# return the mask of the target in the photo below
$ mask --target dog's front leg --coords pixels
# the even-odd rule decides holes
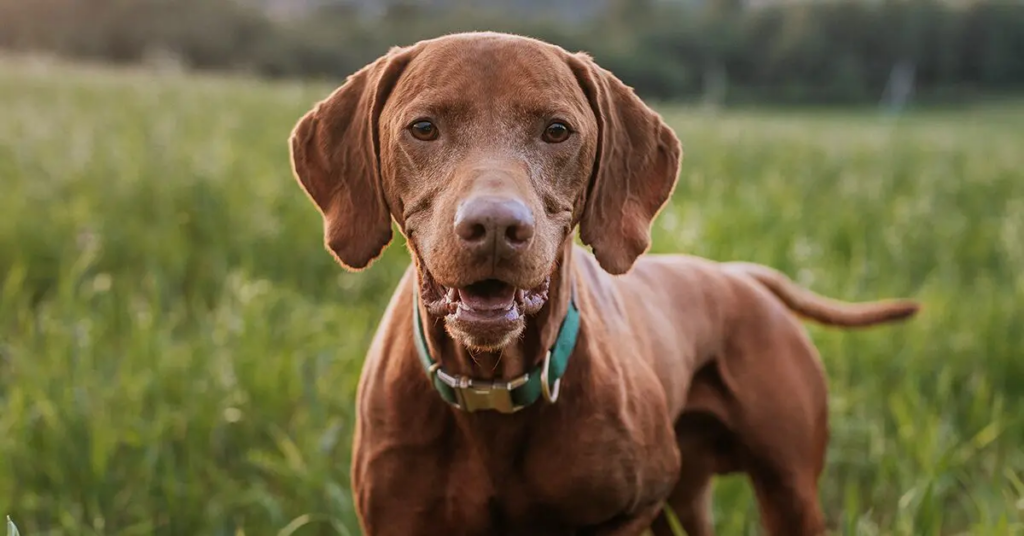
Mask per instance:
[[[602,525],[580,533],[587,536],[640,536],[646,533],[663,509],[663,503],[659,502],[636,513],[619,516]]]

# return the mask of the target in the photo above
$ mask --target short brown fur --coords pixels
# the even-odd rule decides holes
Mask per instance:
[[[794,315],[837,326],[870,325],[912,316],[918,306],[909,300],[851,304],[828,299],[801,288],[773,269],[749,263],[719,263],[684,255],[644,255],[650,245],[650,225],[672,194],[683,152],[674,133],[633,91],[590,59],[532,39],[493,33],[455,34],[393,50],[359,72],[299,121],[290,140],[296,178],[323,215],[325,243],[341,264],[350,269],[366,268],[390,241],[392,219],[407,238],[413,261],[392,297],[368,353],[359,386],[351,481],[362,528],[367,535],[599,535],[670,534],[661,507],[670,504],[690,536],[712,535],[709,482],[713,475],[741,471],[750,476],[768,534],[813,535],[826,530],[817,490],[828,440],[826,382],[817,352]],[[484,379],[517,377],[535,366],[552,343],[566,311],[572,283],[576,288],[582,328],[556,403],[539,402],[514,414],[463,412],[447,405],[433,388],[416,354],[413,336],[413,294],[419,292],[429,351],[448,372]],[[486,330],[437,313],[429,304],[437,288],[462,288],[489,277],[526,290],[551,281],[546,301],[508,327]],[[514,255],[482,257],[461,245],[451,226],[465,202],[481,196],[514,200],[530,213],[535,231]],[[555,119],[571,125],[572,135],[562,143],[541,142],[545,126]],[[427,142],[410,135],[409,124],[428,117],[441,134]],[[593,253],[572,243],[575,227]]]

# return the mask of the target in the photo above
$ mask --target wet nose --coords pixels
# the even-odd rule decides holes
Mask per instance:
[[[532,241],[535,229],[533,214],[525,204],[518,200],[511,198],[483,196],[473,198],[463,203],[458,209],[455,220],[455,231],[463,247],[484,254],[496,253],[500,256],[507,256],[526,249]]]

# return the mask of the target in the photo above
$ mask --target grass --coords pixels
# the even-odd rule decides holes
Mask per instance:
[[[104,534],[358,534],[347,481],[353,401],[361,360],[382,309],[409,257],[399,239],[369,272],[345,274],[322,248],[319,217],[290,177],[285,138],[297,118],[330,88],[322,85],[264,84],[239,79],[161,75],[6,62],[0,64],[0,336],[0,514],[11,514],[25,535]],[[1005,103],[978,109],[922,112],[896,121],[867,112],[750,112],[709,115],[683,108],[661,108],[684,142],[687,154],[676,195],[656,224],[654,249],[770,263],[818,291],[851,300],[910,295],[925,302],[923,315],[906,325],[851,332],[809,326],[823,354],[831,383],[833,436],[821,496],[838,534],[1024,534],[1024,242],[1024,106]],[[728,477],[716,485],[715,519],[723,535],[756,533],[757,510],[744,480]]]

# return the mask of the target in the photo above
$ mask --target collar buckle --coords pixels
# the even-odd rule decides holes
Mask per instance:
[[[486,381],[459,375],[452,375],[442,370],[440,363],[431,357],[423,329],[417,291],[413,292],[413,318],[414,344],[420,361],[426,371],[431,383],[442,399],[453,407],[467,412],[494,411],[506,414],[515,413],[543,398],[547,402],[553,404],[559,399],[560,381],[576,345],[581,323],[579,310],[576,304],[576,286],[572,283],[568,309],[563,319],[555,342],[546,353],[542,363],[525,374],[509,381]]]
[[[528,373],[509,381],[501,381],[493,382],[480,380],[460,375],[451,375],[440,369],[439,362],[430,367],[430,375],[440,380],[451,388],[456,399],[454,406],[465,411],[470,412],[493,410],[508,414],[519,412],[524,406],[516,406],[511,393],[529,381],[530,374]]]

